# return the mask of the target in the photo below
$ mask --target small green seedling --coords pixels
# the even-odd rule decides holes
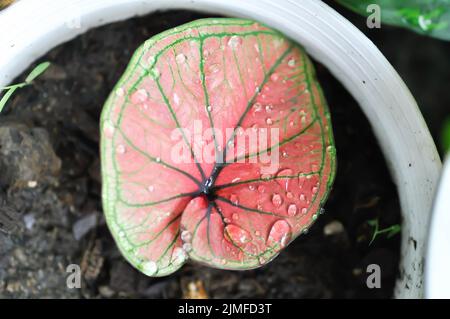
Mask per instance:
[[[33,81],[47,70],[50,65],[50,62],[43,62],[36,66],[26,78],[24,82],[0,88],[0,92],[6,90],[6,93],[5,93],[0,101],[0,112],[1,112],[8,101],[17,89],[18,89],[31,85]]]
[[[383,234],[387,234],[387,238],[389,239],[393,237],[401,231],[401,225],[397,224],[391,226],[384,229],[379,229],[379,223],[378,219],[372,219],[374,220],[369,220],[368,223],[370,226],[374,227],[374,232],[371,240],[369,244],[370,245],[373,243],[378,236]]]

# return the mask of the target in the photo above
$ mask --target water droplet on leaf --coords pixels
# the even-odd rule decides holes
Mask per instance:
[[[120,97],[124,96],[125,92],[125,90],[121,87],[120,87],[116,89],[116,95]]]
[[[190,243],[192,239],[192,235],[189,231],[185,230],[181,232],[181,236],[180,236],[182,241],[185,243]]]
[[[296,205],[295,204],[291,204],[290,206],[289,204],[288,211],[288,215],[292,217],[293,217],[297,214],[297,210],[298,210]]]
[[[280,194],[274,194],[272,197],[272,202],[275,207],[280,207],[282,205],[283,201],[283,200]]]
[[[171,259],[172,263],[176,265],[182,264],[187,258],[187,255],[185,250],[180,247],[176,247],[173,251]]]
[[[144,89],[139,89],[133,93],[131,97],[131,101],[133,104],[137,104],[144,103],[148,98],[148,94],[146,90]]]
[[[238,205],[239,204],[239,200],[237,195],[235,194],[231,194],[230,196],[230,200],[234,205]]]
[[[188,252],[192,251],[192,245],[189,243],[184,243],[182,247],[184,248],[182,249],[186,252]]]
[[[152,261],[148,261],[142,264],[142,269],[143,273],[147,275],[148,276],[152,276],[158,271],[158,267],[156,263]]]
[[[180,64],[185,62],[186,60],[186,56],[183,54],[181,53],[177,55],[176,58],[176,62]]]
[[[262,111],[262,104],[258,102],[253,105],[253,109],[255,113],[258,112]]]
[[[118,154],[125,154],[126,152],[126,147],[123,145],[121,144],[117,146],[116,150]]]
[[[269,239],[269,244],[274,245],[272,244],[277,244],[281,247],[279,248],[284,248],[289,242],[291,238],[292,235],[291,228],[288,222],[284,220],[277,220],[279,221],[275,222],[270,231],[268,241]]]
[[[231,37],[228,42],[228,46],[232,48],[232,49],[236,49],[242,42],[242,41],[241,37],[235,35]]]
[[[160,76],[161,75],[159,69],[157,68],[152,68],[150,72],[150,74],[154,79],[158,79]]]
[[[252,238],[249,232],[236,225],[228,225],[225,227],[225,231],[228,236],[232,242],[238,246],[242,247],[243,246],[252,240]]]
[[[270,77],[272,81],[276,82],[277,80],[278,82],[279,77],[280,76],[276,73],[273,73]]]

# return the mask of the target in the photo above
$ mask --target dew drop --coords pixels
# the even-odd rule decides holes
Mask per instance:
[[[267,118],[266,120],[266,124],[268,125],[272,125],[273,123],[273,122],[271,118]]]
[[[273,73],[270,77],[272,81],[276,82],[277,80],[278,82],[279,77],[280,76],[276,73]]]
[[[232,222],[231,221],[229,218],[224,218],[224,223],[228,224]]]
[[[265,258],[261,256],[262,257],[258,257],[260,258],[258,259],[260,264],[262,265],[266,263],[266,259]]]
[[[312,219],[313,221],[317,220],[318,216],[317,212],[316,214],[314,214],[312,215]]]
[[[104,121],[103,131],[104,135],[108,138],[112,138],[114,134],[115,130],[115,128],[113,124],[109,120],[105,122]]]
[[[154,64],[156,60],[155,56],[150,56],[147,60],[147,62],[151,65],[153,65]]]
[[[296,63],[295,59],[290,59],[288,62],[288,66],[291,67],[295,67]]]
[[[289,188],[290,178],[281,178],[284,177],[288,177],[293,175],[293,171],[290,169],[284,169],[277,173],[277,183],[287,191],[288,191]]]
[[[119,231],[118,235],[120,235],[118,236],[122,238],[125,237],[125,232],[123,231]]]
[[[241,179],[240,177],[237,177],[233,179],[232,182],[233,183],[239,182]]]
[[[257,229],[255,232],[255,236],[258,236],[258,238],[261,234]]]
[[[180,103],[180,99],[177,93],[174,93],[173,98],[176,105],[179,105]]]
[[[148,261],[142,264],[142,269],[143,273],[147,275],[147,276],[151,276],[155,274],[158,270],[158,267],[156,263],[152,261]]]
[[[228,262],[227,261],[226,259],[222,259],[221,262],[222,265],[224,265]]]
[[[192,245],[189,243],[184,243],[182,247],[184,248],[182,249],[186,252],[188,252],[192,251]]]
[[[235,194],[231,194],[230,196],[230,200],[234,205],[238,205],[239,204],[239,200],[237,195]]]
[[[192,235],[189,231],[185,230],[181,232],[181,236],[180,236],[182,241],[185,243],[190,243],[192,239]]]
[[[304,194],[300,194],[300,197],[299,197],[301,201],[305,201],[306,199],[305,195]]]
[[[120,88],[117,88],[115,92],[117,96],[121,97],[124,96],[125,92],[125,91],[122,87],[118,87]]]
[[[242,42],[242,39],[238,36],[235,35],[230,38],[228,42],[228,46],[232,48],[232,49],[236,49]]]
[[[265,193],[265,186],[261,185],[259,185],[257,189],[259,193]]]
[[[213,106],[209,105],[207,107],[207,111],[210,112],[211,112],[213,108],[211,107]]]
[[[149,187],[147,188],[149,192],[153,192],[154,190],[154,186],[153,185],[149,185],[151,186],[147,186]]]
[[[273,105],[269,104],[267,105],[266,105],[265,109],[267,113],[271,113],[273,109]]]
[[[302,116],[301,119],[301,124],[304,125],[306,124],[306,116]]]
[[[312,189],[312,193],[315,194],[318,192],[318,187],[314,186]]]
[[[209,67],[209,71],[212,73],[218,73],[220,70],[220,68],[219,64],[213,64]]]
[[[131,97],[131,101],[133,104],[137,104],[146,102],[148,98],[148,94],[146,90],[144,89],[139,89],[133,93]]]
[[[288,199],[293,199],[294,197],[293,193],[292,192],[288,192],[287,191],[286,196]]]
[[[283,200],[280,194],[274,194],[272,197],[272,202],[275,207],[280,207],[282,205],[283,201]]]
[[[270,179],[271,177],[272,179],[272,175],[270,174],[261,174],[261,179],[266,180]]]
[[[161,162],[161,158],[159,157],[157,157],[156,160],[157,163],[160,163]]]
[[[279,220],[274,223],[274,224],[270,230],[268,240],[271,245],[275,244],[279,244],[281,248],[285,247],[289,242],[291,238],[292,235],[291,228],[287,221],[283,220]]]
[[[301,212],[304,216],[306,214],[308,210],[307,209],[305,206],[304,209],[303,207]]]
[[[245,230],[238,226],[234,225],[230,224],[232,225],[228,225],[225,227],[225,231],[231,241],[238,246],[242,247],[243,246],[252,240],[252,238],[249,232]]]
[[[116,151],[119,154],[125,154],[126,152],[126,147],[123,145],[121,144],[117,146]]]
[[[290,206],[289,204],[288,211],[288,215],[292,217],[293,217],[297,214],[297,210],[298,210],[296,205],[295,204],[291,204]]]
[[[186,252],[183,248],[179,247],[177,247],[173,250],[171,260],[173,264],[178,265],[182,264],[187,258],[187,256]]]
[[[158,79],[159,78],[161,74],[158,68],[154,67],[156,68],[152,68],[150,72],[151,76],[155,79]]]
[[[176,58],[176,62],[180,64],[185,62],[187,58],[186,57],[184,54],[181,53],[177,55]]]
[[[284,152],[283,150],[282,155],[284,158],[288,158],[289,156],[287,152],[285,150]]]
[[[258,112],[262,111],[262,107],[263,108],[261,103],[258,102],[254,104],[253,107],[255,113]]]
[[[255,185],[250,184],[249,187],[248,185],[249,190],[254,191],[256,189]]]
[[[233,213],[232,215],[232,219],[234,220],[238,220],[239,219],[239,215],[237,213]]]

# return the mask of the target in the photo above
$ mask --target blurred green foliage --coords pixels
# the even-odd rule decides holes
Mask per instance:
[[[372,4],[379,5],[381,10],[381,19],[383,23],[404,27],[413,30],[418,33],[437,38],[450,41],[450,0],[335,0],[340,4],[362,15],[368,16],[373,12],[368,12],[368,6]]]

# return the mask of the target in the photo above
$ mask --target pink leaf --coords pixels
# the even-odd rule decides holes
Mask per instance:
[[[207,19],[194,22],[163,33],[147,41],[135,54],[126,72],[105,105],[101,121],[102,136],[101,143],[104,209],[108,224],[121,251],[132,264],[149,276],[165,276],[175,271],[190,259],[218,268],[231,269],[251,269],[268,262],[315,221],[334,181],[335,155],[331,125],[326,104],[311,63],[303,49],[273,30],[252,21],[236,19]]]

